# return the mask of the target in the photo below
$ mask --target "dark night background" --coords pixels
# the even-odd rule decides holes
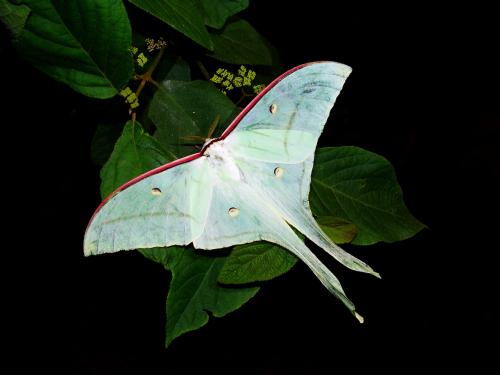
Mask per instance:
[[[497,324],[497,245],[500,111],[498,43],[499,25],[492,9],[449,7],[365,7],[332,2],[308,1],[296,7],[284,8],[281,1],[253,1],[242,15],[278,48],[285,69],[313,60],[334,60],[353,66],[353,71],[338,99],[319,144],[324,145],[356,145],[385,156],[393,163],[410,211],[430,228],[400,243],[347,248],[382,274],[382,280],[346,270],[325,256],[320,257],[335,273],[367,322],[360,326],[339,301],[329,294],[302,263],[289,273],[263,286],[259,294],[239,310],[175,340],[168,350],[164,349],[165,300],[170,276],[162,267],[133,252],[83,259],[82,240],[86,223],[98,203],[98,168],[89,159],[89,148],[98,115],[106,103],[88,99],[55,82],[17,58],[3,31],[0,55],[3,67],[3,120],[5,164],[9,176],[20,176],[3,181],[10,191],[6,204],[22,201],[14,220],[15,244],[5,249],[15,263],[5,261],[6,286],[14,302],[9,307],[18,323],[8,323],[16,338],[8,344],[22,355],[20,365],[29,364],[73,374],[184,374],[199,371],[222,374],[356,373],[363,371],[450,371],[470,367],[482,374],[492,363]],[[28,226],[22,212],[30,212]]]

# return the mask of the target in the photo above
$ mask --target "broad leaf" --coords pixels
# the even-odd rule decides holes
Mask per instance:
[[[157,81],[171,80],[184,81],[191,81],[191,73],[189,64],[181,57],[169,54],[165,54],[155,70],[154,76]]]
[[[101,170],[101,196],[104,198],[117,188],[131,179],[145,172],[175,159],[174,157],[162,148],[158,141],[146,133],[138,122],[128,121],[123,130],[122,134],[116,143],[113,151],[109,159]]]
[[[209,50],[213,50],[213,44],[210,36],[205,27],[202,12],[198,2],[194,0],[128,0],[132,3],[161,20],[176,30],[182,33],[191,39]]]
[[[214,28],[219,29],[224,26],[225,22],[231,16],[247,8],[248,6],[248,0],[200,0],[204,10],[205,14],[205,24],[209,26]]]
[[[354,224],[359,231],[353,242],[354,244],[367,245],[381,241],[392,242],[402,240],[413,236],[425,226],[414,218],[404,204],[401,188],[398,184],[393,167],[385,158],[357,147],[330,147],[317,150],[312,177],[310,199],[312,211],[317,217],[330,216],[342,218]]]
[[[277,245],[266,242],[254,242],[252,243],[235,246],[231,253],[227,258],[218,277],[218,281],[225,284],[242,284],[269,280],[288,272],[296,263],[298,259],[288,251]]]
[[[322,230],[337,244],[349,243],[353,241],[357,233],[357,229],[355,225],[345,220],[339,218],[328,216],[323,216],[316,219]]]
[[[24,27],[27,18],[30,12],[30,10],[27,6],[23,5],[18,5],[12,4],[6,0],[0,0],[0,19],[11,33],[14,38],[17,38],[21,33]]]
[[[260,288],[234,288],[224,287],[218,284],[217,278],[226,258],[213,256],[213,254],[202,253],[190,248],[172,246],[168,248],[145,249],[141,250],[144,255],[151,259],[161,263],[172,272],[172,279],[167,300],[166,346],[168,346],[174,339],[187,332],[195,330],[205,325],[209,320],[209,312],[216,317],[221,317],[239,308],[257,293]]]
[[[20,54],[36,67],[56,80],[66,83],[75,90],[85,95],[97,98],[108,98],[113,96],[127,83],[133,72],[133,63],[131,54],[128,50],[131,44],[131,27],[122,0],[88,0],[70,1],[26,0],[21,1],[30,8],[31,12],[17,44]]]
[[[165,81],[155,94],[149,108],[148,115],[157,127],[157,131],[155,135],[162,145],[178,157],[184,156],[195,152],[194,146],[184,145],[189,143],[186,137],[199,136],[201,140],[208,137],[210,125],[220,116],[219,124],[222,129],[236,110],[235,105],[224,95],[209,83],[204,81],[193,81],[189,82],[179,81]]]
[[[165,268],[165,269],[170,271],[179,252],[181,251],[182,247],[178,246],[173,246],[169,247],[164,247],[152,248],[140,249],[138,250],[142,255],[151,260],[158,263],[162,264]]]
[[[247,22],[241,19],[237,19],[228,23],[220,32],[212,33],[212,37],[214,45],[214,52],[208,54],[209,56],[228,63],[237,64],[260,65],[272,65],[273,59],[270,51],[266,43],[257,31]]]
[[[115,143],[122,133],[123,129],[123,125],[102,123],[97,126],[97,127],[91,142],[90,150],[90,154],[92,161],[98,165],[104,165],[109,158],[113,150]]]
[[[171,68],[167,73],[163,79],[164,80],[191,81],[191,73],[189,65],[186,61],[179,57],[176,61],[171,67]]]
[[[175,338],[184,333],[201,327],[208,322],[207,310],[217,317],[222,316],[238,308],[258,292],[258,288],[226,288],[218,285],[216,280],[225,258],[209,256],[195,251],[191,248],[172,247],[157,249],[145,249],[139,250],[147,257],[162,264],[174,274],[167,299],[167,346]],[[127,181],[142,173],[165,163],[173,159],[167,152],[163,150],[156,140],[144,132],[138,122],[129,121],[124,128],[122,135],[118,140],[111,156],[101,171],[102,184],[101,188],[103,198]]]

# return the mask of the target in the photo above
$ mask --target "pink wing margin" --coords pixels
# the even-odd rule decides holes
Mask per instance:
[[[240,112],[226,129],[220,137],[214,139],[206,145],[203,149],[198,152],[173,161],[146,172],[130,180],[118,188],[106,197],[96,209],[88,223],[87,230],[96,215],[109,200],[118,193],[148,177],[162,172],[173,167],[195,160],[202,156],[208,146],[213,143],[224,139],[234,130],[246,115],[261,99],[265,95],[282,80],[289,75],[303,68],[321,62],[312,62],[299,65],[285,72],[275,79],[269,84]]]

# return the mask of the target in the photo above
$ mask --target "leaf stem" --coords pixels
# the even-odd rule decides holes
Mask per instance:
[[[155,81],[152,77],[152,75],[162,58],[165,50],[165,46],[163,46],[159,51],[150,67],[148,69],[143,75],[137,75],[137,77],[141,79],[141,81],[135,93],[138,98],[140,94],[145,86],[146,82],[150,82],[151,83],[157,87],[159,87],[159,83]]]
[[[165,51],[166,46],[162,46],[154,60],[153,63],[148,70],[146,74],[150,73],[149,74],[150,79],[151,77],[151,76],[154,71],[158,65],[162,58]]]
[[[242,95],[241,96],[237,101],[235,104],[238,107],[245,98],[253,96],[253,94],[248,94],[250,93],[245,92],[244,88],[242,86],[241,91]]]
[[[210,75],[207,70],[204,66],[202,62],[198,60],[197,59],[196,63],[200,70],[202,74],[205,78],[206,80],[210,81]]]
[[[135,80],[141,80],[135,92],[136,97],[138,99],[147,82],[152,83],[155,87],[159,88],[160,84],[151,77],[157,67],[163,56],[165,50],[165,46],[162,46],[151,65],[145,73],[141,75],[135,74],[133,78]],[[136,111],[129,110],[129,114],[133,117],[131,119],[135,121],[136,115]]]

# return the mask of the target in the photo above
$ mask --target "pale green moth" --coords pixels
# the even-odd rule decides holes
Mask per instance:
[[[331,62],[317,62],[298,66],[283,74],[266,87],[235,119],[220,138],[208,139],[200,152],[162,166],[132,180],[111,194],[96,211],[88,226],[84,241],[84,255],[108,253],[123,250],[193,244],[198,249],[215,249],[262,240],[273,242],[287,249],[301,259],[314,273],[327,289],[340,299],[362,323],[362,318],[344,292],[338,280],[305,245],[292,229],[296,229],[348,268],[378,276],[369,266],[341,249],[322,231],[312,216],[308,200],[315,147],[334,102],[351,70],[347,65]]]

